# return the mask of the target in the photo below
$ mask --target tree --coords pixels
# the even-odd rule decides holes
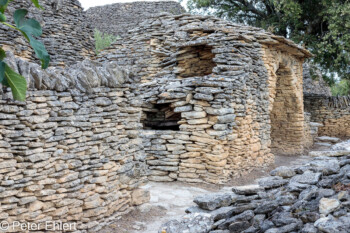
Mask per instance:
[[[332,78],[336,75],[342,78],[350,79],[350,0],[189,0],[188,4],[190,11],[214,14],[220,17],[239,23],[247,24],[252,26],[261,27],[274,33],[288,38],[299,44],[306,46],[315,56],[312,61],[321,68],[323,75]]]
[[[5,15],[5,11],[8,5],[13,0],[0,0],[0,23],[1,23],[11,28],[11,29],[19,31],[26,39],[34,50],[36,56],[40,59],[42,68],[45,69],[49,66],[50,57],[43,43],[36,39],[42,35],[42,29],[39,23],[34,19],[29,19],[25,17],[28,12],[26,9],[19,9],[15,11],[13,15],[13,19],[15,26],[10,24],[6,22],[7,19]],[[27,84],[25,78],[11,69],[4,60],[6,58],[6,54],[3,48],[0,46],[0,83],[5,86],[10,87],[15,100],[24,101],[26,97]],[[38,0],[30,0],[37,8],[42,9],[42,8],[39,4]]]

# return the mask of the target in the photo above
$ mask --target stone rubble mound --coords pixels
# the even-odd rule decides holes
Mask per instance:
[[[296,167],[279,167],[269,173],[272,176],[259,179],[257,185],[234,187],[230,193],[218,193],[196,197],[194,201],[197,205],[190,207],[186,210],[187,214],[179,221],[173,220],[166,223],[160,228],[159,233],[233,233],[237,232],[252,233],[262,232],[271,233],[297,232],[304,233],[345,233],[350,231],[350,153],[346,155],[337,157],[316,157],[305,165]]]

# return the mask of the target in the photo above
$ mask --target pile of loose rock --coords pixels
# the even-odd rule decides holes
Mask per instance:
[[[258,185],[243,186],[233,188],[233,192],[207,195],[197,197],[194,201],[197,205],[186,209],[187,214],[179,221],[173,220],[163,225],[159,232],[163,233],[196,232],[224,233],[235,232],[267,232],[271,233],[294,232],[310,233],[323,232],[331,233],[342,232],[349,232],[350,226],[350,154],[339,157],[317,157],[305,165],[297,167],[279,167],[272,171],[270,176],[258,180]]]

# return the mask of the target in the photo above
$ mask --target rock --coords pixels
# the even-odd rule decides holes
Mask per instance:
[[[183,233],[187,232],[196,233],[200,233],[209,232],[211,228],[211,226],[214,222],[212,217],[210,214],[200,213],[193,213],[195,214],[190,214],[186,215],[182,218],[180,222],[176,220],[173,220],[166,223],[162,225],[158,233]]]
[[[340,206],[340,202],[337,200],[336,199],[322,198],[319,203],[319,210],[321,214],[323,214],[327,215],[335,210]]]
[[[194,99],[203,100],[210,101],[214,99],[213,95],[209,95],[200,93],[196,93],[193,97]]]
[[[332,216],[328,216],[328,217],[321,218],[317,220],[314,224],[314,225],[319,231],[327,233],[340,233],[344,232],[344,233],[349,229],[345,229],[343,226],[343,224],[341,221],[337,220],[333,217]]]
[[[237,199],[237,195],[236,195],[232,193],[226,193],[222,194],[210,194],[199,196],[194,199],[194,202],[201,208],[207,210],[214,210],[220,207],[223,207],[228,206],[233,203]]]
[[[253,195],[258,193],[259,192],[264,191],[264,189],[258,185],[247,185],[243,186],[237,186],[232,188],[232,191],[237,194],[240,195]]]
[[[254,216],[254,212],[250,210],[247,210],[247,211],[232,217],[226,220],[218,226],[218,229],[225,230],[223,229],[228,229],[230,225],[238,222],[242,222],[241,223],[230,228],[234,229],[239,228],[244,228],[246,229],[251,225],[247,226],[246,222],[249,222]]]
[[[252,225],[256,228],[259,228],[262,224],[266,218],[265,214],[258,214],[256,215],[255,215],[252,221]]]
[[[269,189],[283,186],[284,184],[288,183],[288,180],[284,180],[282,177],[274,176],[272,177],[267,177],[259,179],[258,180],[258,184],[262,187],[266,189]]]
[[[232,114],[234,113],[234,109],[230,108],[222,108],[216,109],[211,107],[207,107],[206,109],[205,107],[205,110],[208,114],[213,115],[217,115],[221,116],[223,115]]]
[[[311,151],[309,152],[309,156],[316,157],[320,157],[324,156],[329,157],[337,157],[347,155],[349,155],[350,153],[349,151],[339,150],[337,151]]]
[[[279,176],[284,178],[288,178],[292,177],[296,174],[293,168],[291,168],[284,166],[280,166],[282,167],[279,167],[275,169],[270,172],[270,175],[275,176]]]
[[[227,123],[233,123],[235,121],[236,115],[232,114],[227,114],[229,115],[218,116],[217,120],[219,121],[216,121],[220,124]]]
[[[230,233],[238,233],[243,231],[250,227],[250,223],[247,221],[239,221],[235,222],[229,225],[229,227]]]
[[[277,201],[266,201],[264,202],[257,207],[254,211],[254,213],[259,214],[264,214],[270,212],[276,208],[277,208],[278,204]]]
[[[230,231],[228,230],[215,230],[213,231],[208,232],[210,233],[230,233]]]
[[[315,160],[311,161],[309,165],[310,165],[312,171],[313,170],[315,172],[320,172],[325,175],[335,174],[335,173],[339,172],[340,168],[340,167],[339,163],[337,159],[321,159],[319,160]]]
[[[287,186],[287,190],[291,192],[298,191],[298,192],[302,191],[302,190],[307,188],[309,186],[308,184],[304,184],[293,181],[290,181]]]
[[[336,143],[341,141],[341,139],[334,137],[323,136],[321,137],[317,137],[316,140],[319,141],[323,142]]]
[[[306,171],[301,175],[297,175],[291,178],[290,182],[295,182],[303,184],[315,184],[320,180],[321,174],[322,173],[315,173],[310,171]]]
[[[313,224],[308,223],[304,225],[304,226],[300,231],[300,233],[317,233],[317,229],[313,226]]]
[[[274,225],[272,221],[265,219],[267,220],[264,220],[260,226],[260,230],[263,232],[265,232],[269,229],[274,227]]]
[[[225,219],[231,216],[234,210],[235,210],[234,207],[229,206],[227,207],[222,207],[213,211],[209,212],[213,217],[214,221],[219,221],[217,220]]]
[[[194,119],[207,117],[205,116],[207,115],[206,112],[202,111],[203,112],[190,111],[192,112],[183,112],[181,113],[182,117],[186,118],[187,119]]]
[[[279,227],[293,223],[299,222],[298,221],[298,220],[292,216],[293,215],[289,212],[282,212],[274,214],[271,220],[273,222],[275,226]]]
[[[174,108],[174,112],[188,112],[193,110],[193,109],[192,105],[184,105],[186,106],[182,106]]]
[[[332,144],[323,142],[317,142],[313,144],[321,147],[329,148],[332,147]],[[345,149],[340,149],[343,150]]]
[[[344,151],[350,151],[350,141],[348,140],[345,141],[337,143],[332,146],[331,147],[332,150],[339,151],[339,150]]]

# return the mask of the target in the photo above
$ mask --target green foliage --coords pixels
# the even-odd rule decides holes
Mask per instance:
[[[330,78],[337,76],[343,78],[350,79],[350,0],[243,0],[189,0],[188,5],[190,10],[196,12],[203,12],[209,14],[214,14],[220,17],[237,22],[263,28],[276,34],[284,36],[293,40],[294,42],[305,45],[315,56],[312,61],[321,67],[322,73]]]
[[[34,37],[38,37],[42,35],[42,30],[40,24],[36,20],[32,19],[26,19],[25,16],[27,15],[28,11],[24,9],[20,9],[15,11],[14,16],[14,20],[16,25],[18,29],[24,36],[27,39],[34,50],[36,55],[40,60],[42,64],[42,68],[45,69],[47,68],[49,63],[50,57],[44,45],[39,41],[34,38]]]
[[[95,51],[97,55],[101,50],[102,50],[108,47],[118,39],[119,38],[110,34],[103,33],[96,29],[94,31],[95,47]]]
[[[27,85],[26,80],[20,75],[14,71],[6,64],[5,65],[5,74],[6,86],[8,86],[11,88],[13,96],[14,99],[24,101],[26,97],[26,93]]]
[[[333,96],[342,96],[349,95],[350,93],[350,81],[346,79],[344,79],[336,83],[331,86],[331,91]]]
[[[0,0],[0,23],[5,25],[14,30],[21,32],[23,36],[27,39],[29,43],[34,50],[36,55],[40,59],[43,70],[49,66],[50,57],[43,43],[36,39],[42,35],[42,29],[40,25],[37,21],[33,19],[29,19],[25,18],[28,12],[26,9],[19,9],[15,11],[13,16],[14,20],[16,26],[10,24],[6,22],[6,18],[4,13],[8,5],[12,0]],[[26,96],[27,83],[24,77],[14,71],[6,64],[4,60],[6,57],[5,51],[0,47],[0,83],[5,86],[10,87],[14,98],[16,100],[24,101]],[[32,3],[38,8],[43,9],[40,5],[38,0],[31,0]]]

